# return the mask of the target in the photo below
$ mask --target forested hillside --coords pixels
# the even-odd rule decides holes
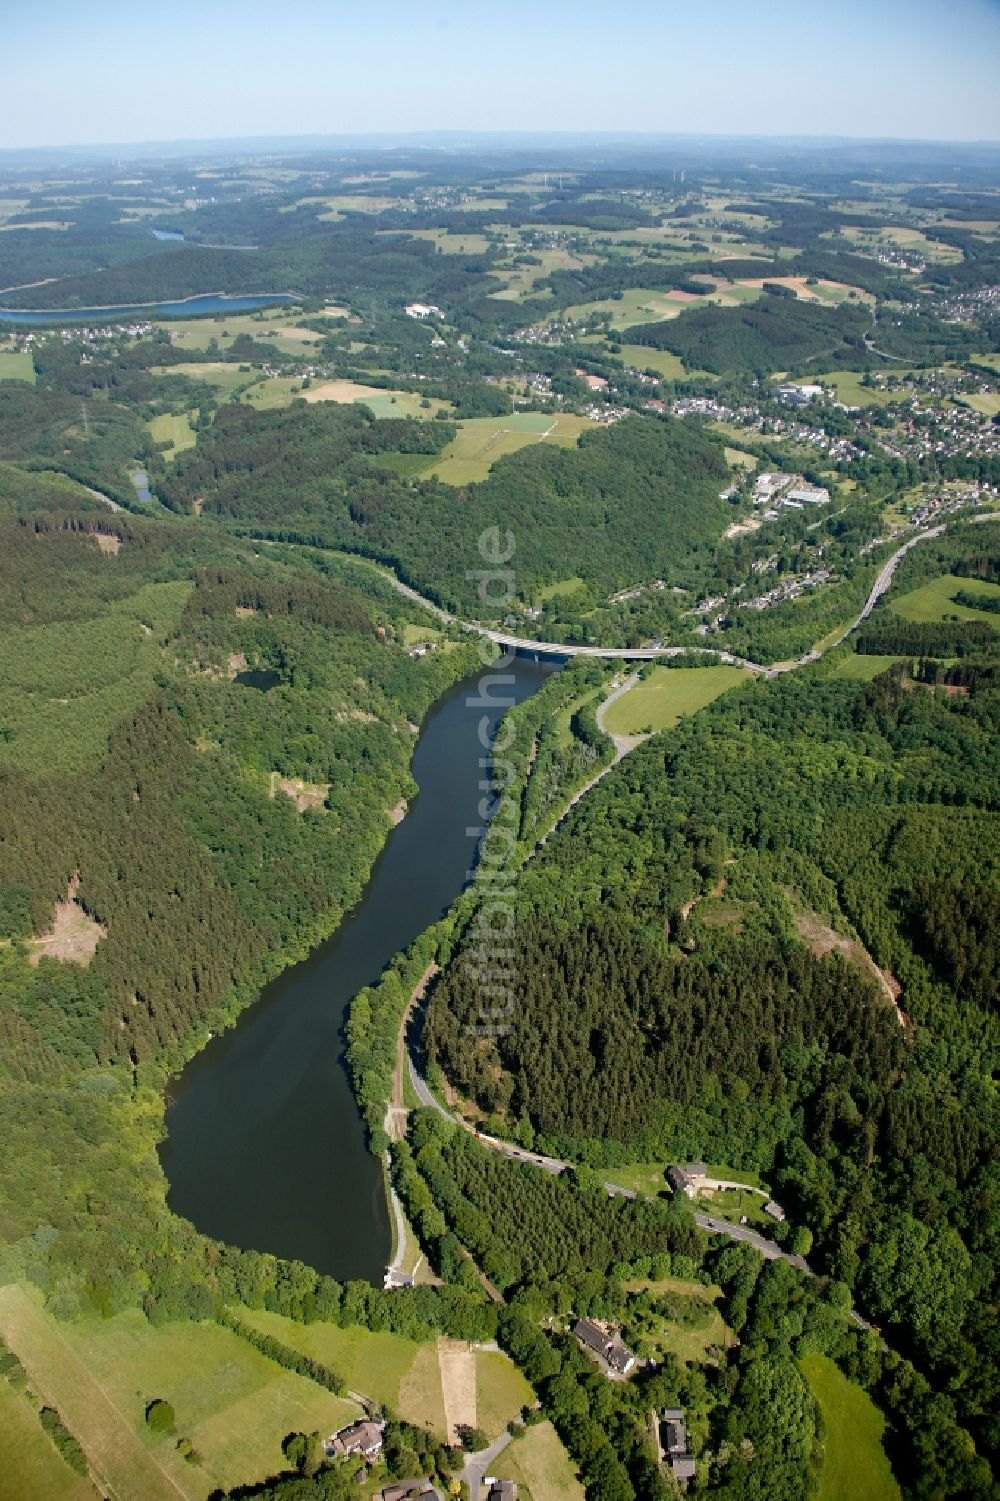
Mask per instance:
[[[393,563],[406,580],[441,602],[475,615],[495,613],[498,605],[480,600],[465,571],[478,565],[478,536],[500,516],[517,541],[513,565],[519,591],[530,600],[539,584],[577,574],[605,591],[650,573],[690,568],[700,546],[707,548],[723,527],[727,511],[718,494],[727,472],[718,443],[679,424],[638,418],[585,436],[578,449],[535,448],[500,459],[485,482],[468,486],[457,497],[452,487],[434,482],[406,482],[378,461],[389,450],[433,454],[450,433],[441,423],[375,421],[363,408],[295,405],[287,412],[259,414],[238,406],[223,409],[198,449],[180,457],[161,485],[166,502],[184,510],[200,499],[208,511],[263,535],[319,542],[363,552]]]
[[[475,955],[458,955],[433,992],[425,1036],[431,1057],[501,1131],[582,1163],[620,1164],[701,1158],[765,1175],[791,1216],[815,1235],[814,1263],[847,1286],[938,1389],[947,1386],[958,1419],[988,1450],[996,1380],[989,1313],[995,1290],[988,1224],[996,1133],[990,1074],[996,1054],[997,893],[1000,874],[996,686],[993,671],[958,667],[963,686],[933,688],[934,672],[913,678],[898,664],[864,686],[806,673],[733,692],[691,721],[653,739],[593,791],[519,880],[513,1027],[497,1039],[476,1035]]]
[[[5,685],[0,695],[0,1115],[0,1214],[8,1269],[41,1259],[49,1285],[61,1277],[67,1307],[124,1307],[149,1290],[151,1245],[141,1227],[151,1214],[170,1237],[154,1148],[163,1062],[185,1057],[195,1042],[256,994],[262,982],[328,932],[355,901],[389,826],[388,812],[410,789],[411,726],[468,660],[462,649],[413,662],[399,644],[410,608],[367,572],[331,577],[304,557],[265,558],[194,525],[113,513],[67,482],[6,467],[0,475],[0,613]],[[276,686],[262,693],[233,679],[247,665],[272,672]],[[36,936],[64,932],[52,958]],[[53,1228],[43,1246],[30,1240],[39,1223]]]

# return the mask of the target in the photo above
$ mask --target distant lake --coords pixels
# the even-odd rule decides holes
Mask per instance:
[[[60,324],[71,322],[104,322],[136,317],[143,318],[190,317],[249,312],[284,303],[295,303],[301,300],[292,294],[225,295],[216,293],[201,295],[176,301],[76,309],[25,310],[0,307],[0,323],[30,326]]]

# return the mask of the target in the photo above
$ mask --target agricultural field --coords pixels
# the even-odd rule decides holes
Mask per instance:
[[[894,393],[873,386],[867,387],[861,384],[863,372],[855,371],[838,371],[818,374],[811,378],[817,383],[833,389],[838,400],[849,406],[863,407],[867,405],[885,406],[895,398]]]
[[[90,1482],[77,1474],[66,1464],[41,1426],[37,1410],[24,1393],[16,1393],[4,1379],[0,1378],[0,1432],[3,1436],[2,1461],[0,1468],[0,1501],[94,1501],[95,1492]]]
[[[463,485],[484,480],[498,458],[536,442],[554,443],[566,447],[575,446],[581,434],[595,425],[589,418],[569,414],[519,413],[503,418],[476,418],[460,422],[457,436],[426,469],[426,473],[452,485]]]
[[[169,333],[172,343],[180,349],[207,353],[213,340],[220,349],[227,349],[238,337],[247,336],[276,346],[282,353],[299,356],[307,352],[310,347],[321,342],[323,335],[312,329],[300,327],[297,323],[298,313],[277,309],[266,309],[256,313],[223,315],[211,317],[164,321],[156,326]],[[339,308],[327,308],[324,316],[344,316],[348,310]]]
[[[154,442],[158,444],[171,444],[164,451],[164,456],[168,461],[181,452],[194,446],[196,441],[196,434],[190,423],[189,413],[176,414],[166,413],[152,419],[147,425]]]
[[[1000,414],[1000,394],[987,392],[964,395],[958,398],[961,403],[991,418]]]
[[[910,663],[911,659],[907,657],[854,654],[845,657],[837,663],[831,674],[835,679],[857,682],[869,682],[898,662]]]
[[[447,409],[448,403],[437,399],[421,397],[417,394],[374,387],[346,379],[325,381],[307,388],[302,393],[308,402],[331,401],[341,403],[362,402],[369,407],[377,418],[400,417],[425,417],[442,408]],[[429,408],[422,406],[423,400],[429,400]]]
[[[152,374],[161,376],[175,374],[184,376],[191,380],[203,382],[214,387],[221,400],[230,400],[234,393],[264,378],[261,371],[221,361],[208,361],[176,364],[171,366],[157,366],[152,368]]]
[[[404,235],[408,238],[422,239],[434,244],[438,253],[469,256],[479,256],[484,254],[490,249],[490,242],[484,235],[475,233],[458,233],[443,229],[413,229],[402,231],[380,231],[386,235]]]
[[[746,678],[746,673],[740,668],[729,666],[715,666],[691,669],[675,669],[658,666],[610,707],[604,717],[605,728],[613,734],[630,735],[651,731],[656,732],[673,726],[685,715],[695,712]]]
[[[504,1449],[490,1467],[494,1477],[515,1480],[520,1488],[519,1493],[527,1501],[583,1501],[584,1491],[573,1463],[550,1422],[546,1421],[526,1428]]]
[[[35,370],[30,352],[5,349],[0,349],[0,382],[9,381],[18,381],[35,385]]]
[[[844,1376],[829,1357],[812,1353],[799,1362],[823,1418],[823,1456],[820,1477],[819,1501],[900,1501],[900,1493],[882,1443],[885,1420],[867,1394]]]
[[[980,580],[945,574],[891,601],[892,611],[906,620],[919,623],[940,621],[948,618],[972,621],[977,620],[996,625],[1000,622],[1000,615],[956,603],[954,597],[958,592],[969,592],[1000,600],[1000,585]]]
[[[377,1333],[355,1326],[346,1329],[327,1323],[299,1324],[267,1311],[240,1309],[239,1315],[246,1323],[327,1364],[342,1376],[347,1386],[395,1409],[404,1419],[427,1426],[443,1438],[446,1424],[439,1366],[435,1344],[418,1342],[388,1333]]]

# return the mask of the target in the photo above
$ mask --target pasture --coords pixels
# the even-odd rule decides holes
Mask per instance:
[[[966,395],[956,398],[964,405],[992,418],[1000,414],[1000,394],[993,392],[981,392]]]
[[[388,1333],[376,1333],[357,1326],[345,1328],[320,1321],[305,1326],[262,1310],[239,1309],[240,1319],[321,1361],[339,1373],[349,1387],[393,1408],[406,1420],[429,1428],[442,1439],[446,1436],[447,1420],[441,1358],[443,1350],[446,1362],[452,1342],[431,1340],[419,1342]],[[499,1353],[473,1349],[468,1357],[468,1372],[475,1380],[467,1395],[469,1404],[476,1407],[478,1424],[494,1439],[531,1399],[531,1389],[507,1356]],[[449,1403],[454,1404],[454,1393],[449,1384]]]
[[[575,1466],[551,1423],[547,1420],[525,1429],[506,1447],[491,1465],[490,1473],[496,1477],[514,1480],[533,1501],[583,1501],[584,1491]]]
[[[152,367],[151,373],[158,376],[176,374],[213,386],[222,400],[232,399],[233,393],[263,379],[262,371],[246,367],[241,369],[239,365],[220,361],[205,361]]]
[[[809,379],[826,387],[832,387],[838,400],[849,406],[863,407],[869,405],[884,406],[897,397],[893,393],[874,386],[868,387],[862,385],[862,371],[837,371],[819,374]]]
[[[799,1363],[821,1412],[824,1431],[819,1501],[899,1501],[900,1493],[882,1443],[885,1420],[863,1389],[847,1379],[828,1356],[811,1353]]]
[[[498,459],[533,443],[553,443],[566,447],[576,446],[581,434],[594,426],[590,419],[572,414],[519,413],[499,418],[476,418],[460,422],[458,434],[427,467],[426,472],[453,486],[482,481]]]
[[[94,1501],[94,1491],[88,1480],[75,1474],[63,1460],[40,1424],[38,1413],[25,1394],[16,1392],[0,1377],[0,1501]]]
[[[1000,600],[1000,585],[980,580],[945,574],[891,601],[892,612],[906,620],[918,623],[941,621],[949,618],[970,621],[984,621],[995,626],[1000,624],[1000,615],[956,603],[954,597],[958,592],[969,592]]]
[[[485,254],[490,247],[490,242],[483,234],[454,232],[441,228],[424,229],[386,230],[380,234],[425,240],[433,244],[439,253],[452,255],[479,256]]]
[[[164,413],[150,420],[147,425],[154,442],[159,445],[170,444],[164,451],[164,457],[168,461],[181,452],[195,445],[196,434],[190,422],[189,414]]]
[[[647,1291],[656,1294],[679,1297],[688,1300],[689,1316],[683,1320],[671,1317],[667,1307],[663,1309],[663,1326],[648,1337],[657,1354],[672,1354],[685,1365],[711,1363],[715,1357],[709,1353],[716,1348],[723,1348],[732,1343],[732,1336],[717,1306],[722,1289],[690,1280],[669,1277],[655,1281],[643,1279],[627,1284],[629,1291]],[[715,1214],[716,1209],[713,1201],[709,1210]]]
[[[879,656],[859,654],[851,654],[839,661],[831,672],[831,676],[839,680],[855,682],[870,682],[895,663],[900,662],[911,663],[911,658],[895,656]]]
[[[492,267],[490,274],[504,280],[504,289],[491,295],[501,300],[518,300],[533,293],[540,282],[557,270],[576,270],[593,263],[596,257],[589,255],[580,255],[563,248],[526,249],[524,253],[531,256],[531,264]]]
[[[362,402],[371,409],[376,418],[428,417],[441,408],[448,409],[449,403],[431,397],[429,409],[421,405],[423,398],[419,394],[376,387],[346,379],[334,379],[308,387],[301,393],[308,402],[330,401],[347,404]]]
[[[443,1438],[445,1430],[444,1406],[435,1344],[421,1343],[388,1333],[374,1333],[357,1326],[346,1328],[323,1322],[301,1325],[274,1313],[240,1308],[237,1313],[244,1322],[325,1363],[340,1374],[350,1389],[360,1391],[382,1404],[388,1404],[408,1420],[430,1426]]]
[[[613,734],[632,735],[648,731],[657,732],[673,726],[685,715],[694,713],[746,678],[743,669],[731,666],[715,666],[691,669],[679,669],[657,666],[608,709],[604,717],[604,727]]]
[[[844,225],[841,231],[843,238],[851,242],[863,251],[878,248],[894,248],[915,253],[926,261],[941,264],[955,264],[963,259],[963,253],[960,249],[930,237],[922,230],[908,226],[884,225],[877,229],[856,225]],[[819,236],[821,240],[830,238],[832,232],[826,231]]]
[[[168,332],[174,345],[184,350],[207,352],[213,339],[220,349],[227,349],[237,337],[246,336],[275,345],[281,352],[292,355],[302,355],[322,340],[322,334],[297,325],[298,313],[272,309],[250,314],[236,314],[165,322],[157,326]]]
[[[36,377],[32,358],[30,352],[7,349],[0,349],[0,382],[9,381],[17,381],[34,385]]]

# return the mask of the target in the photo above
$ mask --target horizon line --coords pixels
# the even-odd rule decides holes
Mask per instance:
[[[227,136],[153,137],[141,139],[71,143],[60,142],[0,147],[0,158],[42,152],[113,152],[117,150],[218,148],[277,149],[310,143],[377,146],[386,151],[395,145],[415,147],[431,142],[506,142],[522,144],[553,142],[599,144],[674,142],[785,144],[817,149],[827,146],[897,146],[1000,150],[1000,138],[970,138],[768,132],[656,131],[632,129],[580,130],[529,129],[498,127],[493,129],[429,128],[406,131],[383,130],[347,131],[304,131],[285,135],[268,133]],[[427,144],[423,149],[441,149]]]

